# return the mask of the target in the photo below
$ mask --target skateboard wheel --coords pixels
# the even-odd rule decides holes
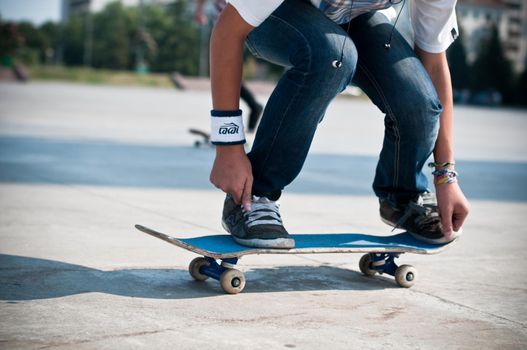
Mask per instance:
[[[366,254],[361,257],[361,258],[359,262],[359,268],[362,273],[367,276],[373,276],[378,272],[370,267],[372,263],[370,254]]]
[[[238,294],[244,289],[246,280],[244,275],[241,271],[234,269],[228,269],[224,271],[220,277],[220,283],[222,288],[226,293],[231,294]]]
[[[200,272],[200,268],[204,266],[209,266],[210,264],[205,258],[201,257],[196,257],[198,258],[193,259],[189,265],[189,272],[193,279],[197,281],[204,281],[208,279],[209,277],[205,275]]]
[[[416,281],[418,276],[417,271],[417,269],[410,265],[402,265],[396,269],[395,275],[395,279],[398,285],[405,288],[409,288],[413,286],[414,285]]]

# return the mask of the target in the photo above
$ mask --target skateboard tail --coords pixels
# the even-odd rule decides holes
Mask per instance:
[[[178,239],[168,235],[149,228],[142,225],[136,224],[135,227],[137,229],[152,236],[184,249],[204,256],[213,258],[217,259],[232,258],[236,258],[240,256],[236,254],[223,254],[217,253],[204,249],[200,248],[188,243],[181,239]]]

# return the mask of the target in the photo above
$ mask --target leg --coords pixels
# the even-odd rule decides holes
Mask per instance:
[[[382,14],[376,13],[359,16],[352,24],[350,34],[355,43],[360,56],[354,82],[364,90],[372,100],[385,114],[385,135],[373,186],[375,193],[380,199],[380,214],[383,221],[395,227],[405,229],[418,239],[435,244],[448,243],[443,234],[435,196],[428,191],[427,179],[423,172],[423,167],[434,148],[439,127],[439,119],[442,109],[435,89],[426,71],[412,49],[398,32],[394,32],[391,48],[386,49],[385,44],[393,27]]]
[[[240,92],[240,96],[243,101],[247,104],[251,111],[248,120],[247,130],[250,132],[253,132],[261,115],[263,107],[256,100],[253,94],[246,86],[242,81]]]
[[[415,198],[419,194],[428,191],[428,182],[422,170],[426,161],[433,151],[439,126],[439,116],[441,112],[441,106],[434,87],[427,73],[412,49],[400,34],[396,30],[391,43],[391,48],[387,49],[384,45],[387,41],[393,27],[383,15],[377,12],[360,16],[351,23],[350,36],[355,44],[359,55],[357,70],[353,80],[371,99],[385,115],[385,135],[373,186],[375,192],[378,197],[387,199],[395,203],[404,203]]]
[[[292,182],[301,170],[317,126],[321,120],[330,101],[347,86],[354,72],[357,57],[355,47],[342,29],[307,2],[300,0],[286,0],[264,23],[249,34],[247,45],[255,56],[289,68],[278,83],[267,104],[249,157],[253,167],[254,181],[253,194],[276,200],[285,186]],[[340,57],[344,39],[345,41],[343,65],[339,69],[332,67],[332,61]]]
[[[251,91],[246,87],[245,83],[242,82],[240,92],[240,96],[243,101],[252,109],[253,109],[258,105],[259,105]]]

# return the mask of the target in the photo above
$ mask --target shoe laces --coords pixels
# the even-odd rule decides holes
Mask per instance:
[[[253,196],[252,201],[252,211],[244,211],[243,213],[247,227],[250,227],[258,225],[278,225],[283,226],[281,217],[279,213],[279,203],[276,201],[272,201],[265,197],[261,197]]]
[[[424,193],[418,196],[417,201],[410,201],[407,205],[404,213],[396,223],[392,231],[401,227],[405,224],[408,219],[413,218],[418,227],[424,228],[436,225],[439,219],[439,215],[437,211],[437,203],[435,197],[432,193]]]

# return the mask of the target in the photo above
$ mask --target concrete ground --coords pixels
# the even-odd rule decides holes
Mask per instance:
[[[224,295],[216,281],[193,282],[187,272],[188,263],[195,255],[135,230],[132,225],[139,223],[183,237],[223,232],[219,220],[223,195],[207,182],[213,155],[211,148],[193,148],[194,138],[186,132],[189,127],[208,128],[209,92],[90,86],[58,83],[0,84],[0,349],[62,349],[169,348],[266,349],[270,348],[329,349],[527,349],[527,315],[526,230],[521,220],[527,215],[527,140],[527,115],[525,111],[460,107],[456,109],[456,152],[461,184],[473,207],[461,240],[445,252],[434,256],[406,255],[399,260],[419,268],[419,282],[411,289],[398,288],[390,276],[363,277],[358,270],[359,254],[246,256],[239,263],[247,276],[247,288],[239,295]],[[379,221],[376,200],[370,188],[382,136],[382,115],[366,100],[340,97],[332,104],[318,132],[303,173],[282,197],[282,214],[290,232],[358,232],[390,234],[390,228]]]

